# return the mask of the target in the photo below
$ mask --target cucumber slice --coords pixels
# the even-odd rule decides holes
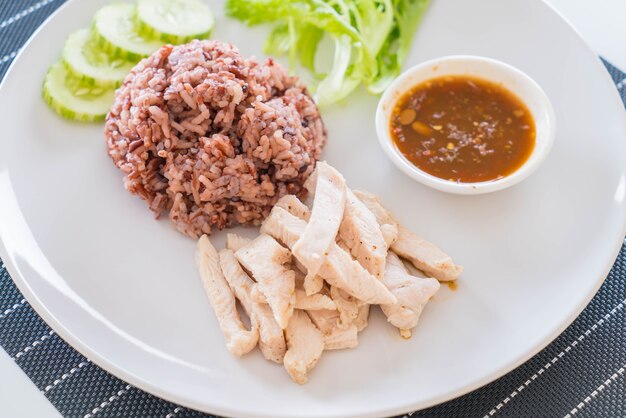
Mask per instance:
[[[138,0],[136,17],[140,32],[146,36],[156,38],[168,43],[179,44],[188,42],[194,39],[202,39],[208,37],[214,25],[214,18],[208,6],[202,0]]]
[[[63,117],[70,119],[82,121],[100,121],[104,119],[115,97],[115,90],[111,88],[106,89],[101,87],[87,86],[83,84],[79,80],[72,77],[61,62],[57,62],[50,67],[44,81],[43,90],[43,98],[50,107]]]
[[[100,48],[114,58],[121,58],[133,61],[137,61],[152,54],[162,46],[162,42],[155,39],[151,39],[140,35],[134,18],[135,12],[135,8],[129,4],[113,4],[100,9],[96,14],[94,20],[94,38]]]
[[[109,55],[98,48],[88,29],[81,29],[70,34],[65,43],[62,55],[63,62],[66,68],[71,75],[86,85],[105,87],[118,87],[133,67],[135,63],[118,58],[111,58]]]

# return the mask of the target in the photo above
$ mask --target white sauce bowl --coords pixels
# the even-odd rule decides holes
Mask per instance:
[[[510,65],[493,59],[476,56],[464,56],[459,55],[439,58],[424,62],[409,69],[396,78],[383,94],[379,102],[376,114],[376,129],[379,140],[385,152],[398,168],[410,177],[427,186],[445,192],[459,194],[479,194],[498,191],[518,183],[533,173],[547,156],[554,142],[556,125],[554,110],[550,101],[540,86],[526,74]],[[471,183],[459,183],[439,178],[425,172],[409,161],[396,146],[391,138],[390,127],[392,113],[397,102],[402,96],[414,87],[430,79],[451,75],[476,77],[501,85],[517,96],[528,108],[534,120],[536,129],[536,142],[532,153],[525,163],[512,174],[497,180]]]

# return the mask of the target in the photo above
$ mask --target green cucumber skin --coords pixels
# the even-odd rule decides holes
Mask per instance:
[[[189,36],[183,37],[175,35],[165,33],[157,31],[146,23],[141,20],[142,19],[137,18],[137,24],[139,28],[140,33],[145,36],[154,38],[166,43],[176,45],[184,44],[189,42],[195,39],[208,39],[211,33],[210,30],[206,32],[200,34]]]
[[[74,78],[78,80],[88,86],[95,87],[104,87],[102,88],[111,87],[116,87],[115,85],[111,86],[110,83],[106,83],[100,82],[94,78],[78,71],[62,56],[61,61],[67,72]]]
[[[171,0],[138,0],[136,6],[133,17],[134,22],[140,35],[172,44],[177,45],[187,43],[195,39],[206,39],[210,36],[215,24],[215,19],[209,7],[201,1],[195,0],[190,0],[184,1],[179,6],[183,9],[190,7],[194,15],[201,15],[200,19],[204,20],[203,24],[197,25],[198,22],[191,21],[192,28],[183,24],[166,24],[162,27],[159,17],[155,16],[152,7],[158,7],[159,3],[170,3]]]
[[[55,63],[49,68],[44,80],[42,87],[42,97],[46,104],[59,115],[66,119],[83,122],[99,122],[104,121],[109,110],[110,103],[104,105],[99,109],[92,109],[92,113],[73,109],[64,103],[67,98],[60,97],[66,92],[68,88],[66,84],[68,74],[63,63],[59,61]],[[111,94],[113,89],[108,89]],[[104,90],[102,94],[107,93]],[[76,107],[76,102],[73,107]],[[73,82],[77,80],[72,79]]]
[[[212,29],[200,34],[185,36],[180,36],[159,31],[141,19],[138,13],[135,13],[135,21],[141,35],[146,37],[156,39],[169,44],[178,45],[187,43],[195,39],[208,39],[212,31]]]
[[[119,71],[113,69],[110,71],[100,71],[94,67],[95,73],[89,66],[85,66],[85,59],[83,53],[83,48],[88,47],[93,35],[93,31],[89,29],[82,29],[72,33],[67,39],[62,51],[61,57],[61,61],[69,75],[73,78],[80,81],[82,85],[93,87],[99,87],[105,89],[118,87],[122,84],[129,70]],[[125,67],[134,66],[137,62],[129,61],[124,64]],[[88,36],[88,40],[82,41],[83,36]],[[78,53],[83,57],[77,59]]]
[[[48,90],[45,86],[42,90],[42,96],[47,105],[54,111],[59,115],[66,119],[75,121],[84,122],[103,122],[106,118],[106,114],[96,115],[90,115],[76,112],[62,105],[52,97],[52,96]]]
[[[61,61],[64,66],[66,70],[71,76],[87,86],[91,87],[112,88],[116,88],[120,86],[123,82],[123,80],[117,81],[102,81],[85,74],[78,71],[64,58],[62,58]]]
[[[121,48],[113,44],[106,39],[98,30],[95,24],[92,27],[92,35],[96,43],[96,45],[113,58],[117,58],[132,61],[139,61],[144,58],[148,57],[151,54],[141,54]]]

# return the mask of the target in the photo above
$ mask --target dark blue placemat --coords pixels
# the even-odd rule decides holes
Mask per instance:
[[[617,260],[606,281],[589,305],[569,328],[544,350],[514,371],[486,386],[469,394],[433,408],[405,416],[475,417],[612,416],[626,416],[626,282],[626,247],[623,246]],[[65,417],[210,417],[152,396],[114,377],[93,364],[60,339],[37,315],[20,295],[0,260],[0,344],[60,412]],[[65,0],[24,1],[0,0],[0,79],[4,76],[11,62],[30,35]],[[607,68],[626,104],[626,75],[605,61]]]

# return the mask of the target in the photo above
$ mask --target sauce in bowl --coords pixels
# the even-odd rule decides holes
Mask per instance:
[[[478,78],[465,76],[444,76],[425,81],[409,90],[398,99],[391,113],[390,126],[391,137],[398,150],[414,165],[425,172],[442,179],[460,183],[472,183],[498,180],[515,172],[529,159],[535,146],[536,128],[530,111],[520,99],[501,85]]]

